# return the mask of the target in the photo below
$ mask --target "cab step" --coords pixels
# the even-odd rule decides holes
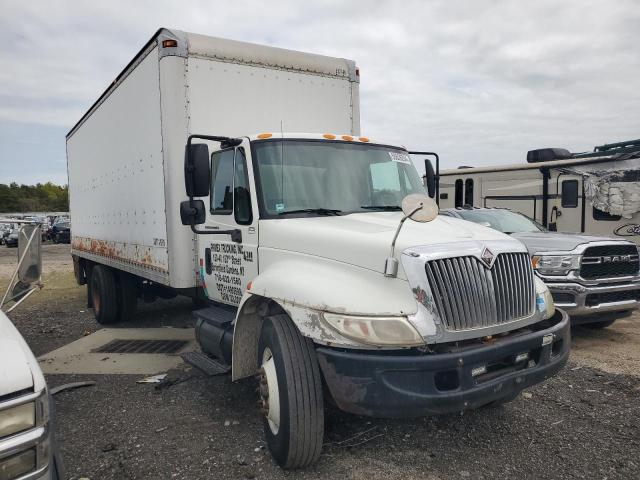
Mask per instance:
[[[202,353],[193,351],[191,352],[187,352],[181,355],[184,361],[194,366],[209,376],[213,376],[225,374],[229,372],[231,368],[231,366],[210,357]]]

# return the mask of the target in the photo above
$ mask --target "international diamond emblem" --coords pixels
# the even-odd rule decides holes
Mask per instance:
[[[489,248],[485,247],[482,252],[481,257],[482,261],[487,265],[487,267],[491,268],[495,258],[495,256],[491,250]]]

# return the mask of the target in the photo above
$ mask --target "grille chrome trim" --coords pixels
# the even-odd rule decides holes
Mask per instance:
[[[454,332],[489,327],[508,323],[531,316],[535,310],[535,289],[531,265],[527,253],[498,253],[491,269],[487,268],[484,263],[475,256],[452,257],[429,260],[425,264],[426,277],[431,288],[435,304],[446,330]]]

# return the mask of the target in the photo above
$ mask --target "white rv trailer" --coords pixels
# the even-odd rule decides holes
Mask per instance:
[[[593,153],[572,155],[565,151],[560,155],[553,155],[560,149],[546,149],[529,152],[528,159],[531,163],[472,168],[462,167],[440,172],[439,193],[439,204],[441,208],[469,206],[507,208],[529,216],[553,231],[594,234],[623,238],[640,244],[640,140],[596,147]],[[540,161],[531,160],[537,152],[549,153],[559,159]]]

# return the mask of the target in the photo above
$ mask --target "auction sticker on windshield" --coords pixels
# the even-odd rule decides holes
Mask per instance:
[[[388,153],[392,161],[401,163],[410,164],[410,159],[408,155],[408,154],[401,152],[395,152],[389,151]]]

